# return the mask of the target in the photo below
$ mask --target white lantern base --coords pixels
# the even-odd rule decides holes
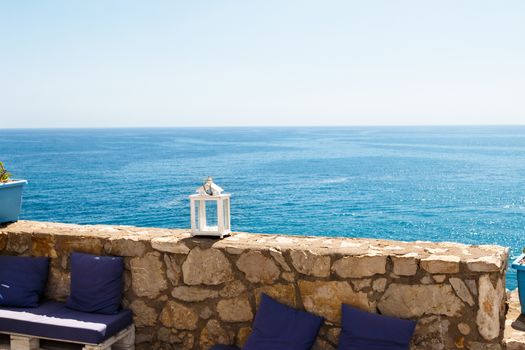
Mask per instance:
[[[210,227],[210,230],[206,230],[202,231],[198,230],[192,230],[191,233],[191,237],[200,236],[214,237],[225,238],[223,237],[228,236],[231,234],[231,230],[226,230],[223,232],[217,232],[216,227]]]

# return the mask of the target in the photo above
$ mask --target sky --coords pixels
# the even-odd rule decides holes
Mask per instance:
[[[112,0],[69,1],[18,1],[0,0],[0,128],[79,127],[345,125],[525,124],[525,0],[438,0],[297,1],[289,0],[118,1]]]

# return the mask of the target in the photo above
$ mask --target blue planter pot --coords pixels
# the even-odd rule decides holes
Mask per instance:
[[[17,221],[20,213],[21,208],[23,187],[28,181],[22,180],[16,180],[6,183],[0,183],[0,224],[4,223]]]
[[[517,271],[518,289],[522,313],[525,314],[525,265],[522,265],[518,263],[525,257],[525,254],[521,254],[512,264],[512,268],[516,269]]]

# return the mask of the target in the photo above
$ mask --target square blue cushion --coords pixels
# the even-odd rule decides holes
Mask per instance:
[[[49,262],[49,258],[43,257],[0,256],[0,306],[21,307],[27,307],[31,308],[38,307],[40,298],[44,292],[48,274]]]
[[[323,322],[323,318],[304,311],[294,309],[278,302],[266,295],[262,293],[260,305],[253,323],[253,330],[242,350],[309,350],[315,341],[320,328]]]
[[[392,317],[384,316],[363,311],[348,305],[342,305],[342,329],[337,350],[407,350],[417,322],[410,320],[404,320]]]
[[[85,312],[105,314],[114,314],[119,311],[123,289],[123,259],[120,257],[100,256],[78,253],[71,253],[71,293],[66,303],[66,307],[76,310]]]

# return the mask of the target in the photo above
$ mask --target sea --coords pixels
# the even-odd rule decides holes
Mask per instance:
[[[217,184],[232,194],[231,207],[232,228],[236,231],[339,237],[364,237],[410,241],[448,241],[472,244],[497,244],[511,248],[511,259],[516,257],[525,245],[525,126],[502,126],[400,127],[278,127],[79,129],[0,129],[0,158],[16,177],[29,180],[25,193],[21,219],[87,224],[132,225],[150,227],[187,228],[190,224],[188,195],[192,194],[207,176],[212,176]],[[515,271],[508,269],[507,288],[516,288]]]

